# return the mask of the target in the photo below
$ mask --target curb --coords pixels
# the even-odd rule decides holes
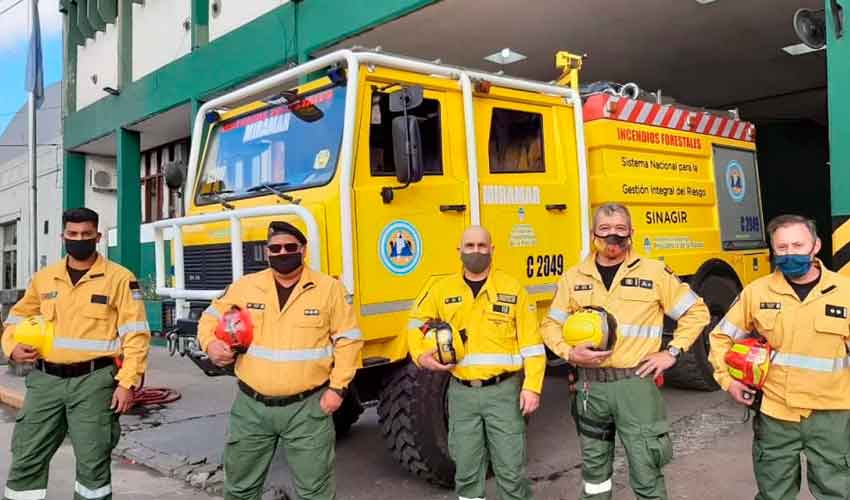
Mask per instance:
[[[24,400],[24,395],[20,392],[14,389],[8,387],[0,386],[0,404],[4,404],[18,410],[22,408]]]

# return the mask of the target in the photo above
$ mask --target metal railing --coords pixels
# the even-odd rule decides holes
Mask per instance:
[[[242,219],[283,215],[295,215],[304,221],[307,229],[307,237],[310,244],[308,248],[308,265],[315,270],[321,270],[322,248],[318,225],[314,216],[308,209],[299,205],[290,204],[232,210],[223,212],[190,216],[159,221],[152,224],[154,232],[156,280],[156,293],[161,296],[177,299],[177,318],[185,318],[185,300],[212,300],[220,296],[225,290],[186,290],[185,275],[184,248],[182,227],[223,221],[230,221],[230,234],[232,277],[234,281],[244,274],[243,262]],[[166,229],[172,229],[173,235],[174,287],[166,287],[165,237],[164,233]]]

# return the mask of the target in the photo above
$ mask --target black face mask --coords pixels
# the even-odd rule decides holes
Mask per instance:
[[[271,268],[280,273],[285,275],[291,273],[300,267],[303,262],[303,255],[300,253],[286,253],[288,254],[276,255],[271,255],[268,257]]]
[[[65,247],[67,254],[68,254],[75,259],[83,261],[88,259],[96,252],[96,238],[77,240],[71,239],[65,239]]]
[[[629,236],[623,236],[615,234],[603,235],[594,234],[595,237],[609,245],[613,245],[621,247],[621,248],[626,246],[630,238]]]

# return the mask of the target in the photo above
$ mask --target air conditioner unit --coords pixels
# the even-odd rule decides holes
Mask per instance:
[[[90,171],[90,184],[93,189],[99,191],[117,191],[117,180],[115,171],[105,168],[93,167]]]

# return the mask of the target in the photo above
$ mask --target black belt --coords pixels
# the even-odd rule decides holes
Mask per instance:
[[[243,393],[250,398],[267,406],[274,407],[280,407],[301,401],[329,386],[327,382],[319,386],[297,394],[289,396],[273,397],[263,395],[256,391],[239,379],[238,386]]]
[[[641,377],[636,374],[637,368],[586,368],[578,367],[578,380],[585,382],[598,382],[602,383],[639,378]]]
[[[102,357],[92,360],[83,362],[64,364],[58,364],[45,361],[41,359],[36,360],[35,364],[35,368],[47,374],[62,378],[73,378],[87,375],[93,372],[109,366],[114,366],[114,358],[108,357]]]
[[[476,388],[485,387],[497,384],[501,382],[509,379],[513,377],[520,372],[509,372],[507,373],[498,375],[494,377],[484,380],[466,380],[455,378],[456,381],[468,387]]]

